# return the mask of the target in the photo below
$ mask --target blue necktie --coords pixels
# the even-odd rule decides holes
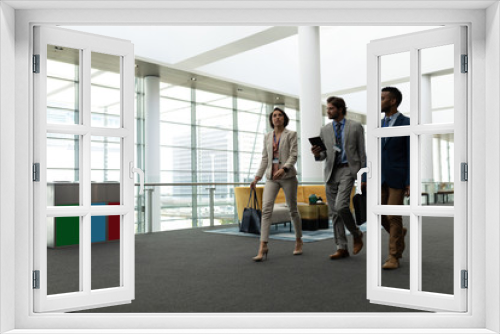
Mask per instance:
[[[385,119],[384,117],[384,121],[382,127],[389,127],[389,124],[391,119],[390,117],[386,117]]]
[[[340,149],[340,150],[337,154],[335,163],[338,165],[339,164],[342,162],[342,152],[343,148],[342,141],[342,126],[341,122],[337,122],[336,127],[336,141],[337,145]]]

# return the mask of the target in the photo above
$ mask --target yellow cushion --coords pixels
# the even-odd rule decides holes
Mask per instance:
[[[307,186],[303,186],[303,201],[301,202],[309,203],[309,196],[313,194],[317,196],[322,198],[325,203],[327,202],[326,197],[325,185],[307,185]]]

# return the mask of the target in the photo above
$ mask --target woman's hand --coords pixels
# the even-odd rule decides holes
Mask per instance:
[[[257,182],[261,180],[261,177],[256,176],[254,179],[255,180],[251,182],[250,187],[253,189],[257,188],[256,187]]]
[[[275,180],[280,179],[283,175],[284,177],[285,173],[284,169],[279,169],[279,170],[275,172],[273,176],[273,180]]]

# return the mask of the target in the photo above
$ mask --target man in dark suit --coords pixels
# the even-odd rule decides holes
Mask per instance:
[[[392,137],[382,138],[381,180],[382,184],[381,205],[403,205],[404,196],[409,196],[410,190],[410,136]],[[390,235],[389,242],[389,257],[383,265],[382,269],[395,269],[399,268],[399,260],[402,256],[405,246],[404,240],[407,230],[403,227],[402,216],[388,215],[389,216],[382,216],[382,224],[384,228]],[[386,87],[382,89],[381,98],[381,109],[385,116],[382,120],[382,127],[405,126],[410,126],[410,119],[399,112],[398,108],[402,100],[402,94],[396,87]]]
[[[330,255],[330,259],[335,260],[348,257],[349,254],[345,229],[347,228],[353,236],[353,255],[359,254],[363,246],[363,232],[357,227],[349,207],[352,188],[359,169],[366,166],[366,158],[364,136],[364,130],[361,124],[355,121],[345,119],[346,109],[345,101],[338,97],[328,97],[327,102],[327,116],[334,121],[321,127],[320,136],[327,149],[323,152],[319,146],[313,146],[312,151],[317,161],[326,161],[324,170],[324,174],[328,206],[332,219],[337,250],[334,254]]]

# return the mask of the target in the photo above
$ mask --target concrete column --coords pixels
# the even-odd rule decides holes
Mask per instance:
[[[155,76],[148,76],[144,78],[144,100],[145,122],[145,182],[161,182],[160,173],[160,78]],[[161,187],[155,187],[152,196],[152,203],[146,203],[147,207],[151,208],[153,222],[146,222],[146,226],[152,226],[152,231],[146,227],[146,232],[153,232],[161,230],[161,206],[160,199]]]
[[[300,101],[301,123],[300,132],[302,144],[300,148],[302,163],[302,181],[306,182],[323,181],[323,163],[316,162],[310,150],[310,146],[308,138],[319,135],[322,124],[321,93],[320,56],[319,27],[300,26],[298,31],[299,33],[299,56],[300,78]]]

